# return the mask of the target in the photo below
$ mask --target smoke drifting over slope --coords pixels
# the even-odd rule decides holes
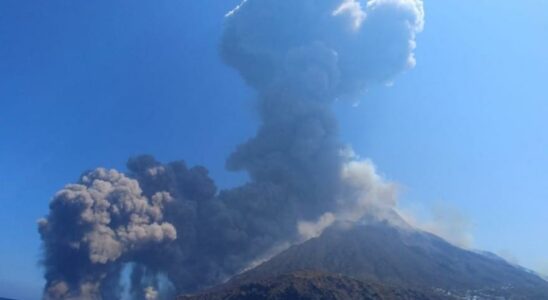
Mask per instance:
[[[422,0],[371,0],[366,3],[350,0],[247,0],[227,15],[221,50],[225,62],[236,69],[250,86],[256,89],[261,124],[255,137],[238,147],[227,159],[227,169],[247,172],[252,180],[239,188],[218,191],[204,167],[187,167],[184,162],[161,163],[149,156],[133,158],[128,163],[128,175],[100,169],[85,174],[78,184],[67,186],[54,197],[47,217],[40,221],[40,232],[43,240],[46,277],[45,297],[49,299],[72,298],[114,298],[121,293],[120,276],[125,266],[132,265],[131,291],[136,299],[151,299],[159,296],[159,275],[166,275],[177,292],[190,292],[222,281],[244,269],[251,263],[283,246],[315,235],[338,219],[356,221],[365,214],[380,214],[396,205],[395,187],[378,176],[371,162],[357,160],[338,138],[336,120],[329,106],[336,98],[357,96],[371,84],[387,82],[400,72],[414,66],[415,34],[422,30],[424,14]]]

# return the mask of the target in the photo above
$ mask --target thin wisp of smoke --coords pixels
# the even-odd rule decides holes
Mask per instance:
[[[248,172],[251,180],[243,186],[219,191],[203,166],[190,168],[182,161],[162,164],[149,155],[129,159],[127,174],[100,169],[86,173],[77,184],[68,185],[56,194],[50,206],[50,213],[38,223],[43,242],[46,285],[44,293],[46,299],[114,299],[122,295],[121,272],[128,266],[132,266],[130,293],[134,299],[154,299],[160,297],[158,276],[166,276],[177,293],[192,292],[224,281],[277,249],[313,237],[337,220],[356,221],[365,215],[392,209],[396,204],[397,188],[377,175],[373,163],[353,157],[339,139],[337,124],[331,105],[339,97],[356,97],[372,85],[391,81],[396,74],[414,66],[415,36],[423,29],[424,12],[422,0],[370,0],[365,3],[355,0],[245,0],[226,16],[221,52],[224,61],[239,72],[245,81],[256,90],[261,124],[255,136],[238,147],[227,159],[228,170]]]

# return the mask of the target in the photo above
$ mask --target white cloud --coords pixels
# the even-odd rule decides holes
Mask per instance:
[[[298,222],[298,231],[300,235],[304,240],[308,240],[320,236],[323,231],[330,226],[336,221],[336,216],[332,213],[326,213],[321,216],[317,222]]]

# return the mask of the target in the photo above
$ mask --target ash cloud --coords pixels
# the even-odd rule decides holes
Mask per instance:
[[[111,298],[118,294],[116,285],[100,284],[105,281],[119,279],[122,263],[144,254],[149,249],[177,240],[177,233],[173,224],[163,221],[163,213],[166,205],[172,200],[169,194],[162,192],[156,193],[149,198],[142,195],[138,182],[114,170],[98,169],[83,175],[78,183],[68,185],[55,195],[50,205],[50,213],[46,218],[39,220],[39,231],[42,237],[45,254],[43,261],[46,271],[45,275],[47,282],[45,289],[46,298],[60,299],[85,298],[93,299],[98,297]]]
[[[366,1],[336,0],[247,0],[227,14],[220,52],[225,62],[238,71],[246,82],[257,91],[257,108],[261,123],[255,136],[239,146],[227,159],[227,169],[248,172],[251,181],[237,188],[219,191],[204,167],[189,167],[182,161],[163,164],[149,155],[129,159],[127,174],[99,169],[85,174],[78,183],[65,187],[53,198],[49,214],[39,225],[44,248],[43,262],[46,272],[46,299],[90,298],[117,298],[121,292],[120,278],[122,269],[132,267],[130,290],[134,299],[161,299],[160,278],[166,277],[176,293],[192,292],[221,282],[288,245],[316,235],[336,220],[358,220],[369,213],[379,215],[395,207],[396,188],[377,174],[371,162],[356,159],[339,139],[337,122],[330,106],[338,98],[357,97],[371,85],[389,82],[395,75],[414,66],[415,36],[423,27],[424,12],[421,0],[372,0]]]
[[[389,81],[394,75],[415,65],[413,51],[415,47],[415,35],[423,29],[424,21],[424,8],[421,0],[372,0],[368,1],[314,0],[290,1],[265,0],[259,1],[247,0],[227,16],[227,22],[222,44],[222,54],[228,64],[236,68],[248,83],[259,90],[264,90],[282,78],[303,79],[311,84],[316,80],[315,90],[319,88],[325,98],[332,100],[338,95],[360,91],[373,83]]]

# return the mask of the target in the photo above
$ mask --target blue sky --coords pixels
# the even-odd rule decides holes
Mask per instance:
[[[149,152],[164,161],[183,159],[192,164],[203,164],[209,168],[218,185],[227,188],[246,179],[243,175],[224,171],[224,161],[235,146],[254,133],[258,121],[253,112],[253,95],[236,73],[222,64],[217,51],[224,14],[237,4],[239,0],[163,1],[135,1],[130,4],[110,1],[27,1],[5,0],[0,2],[0,152],[0,250],[0,296],[34,299],[38,297],[42,283],[39,265],[40,243],[35,221],[46,214],[49,201],[54,193],[65,184],[76,180],[84,170],[100,166],[123,169],[128,157]],[[472,225],[474,247],[510,255],[526,266],[537,269],[548,268],[548,97],[546,82],[548,75],[548,2],[539,0],[507,1],[426,0],[426,28],[418,39],[417,68],[397,78],[393,87],[374,87],[363,98],[360,105],[337,104],[342,136],[361,156],[372,158],[382,175],[402,185],[402,205],[429,207],[440,203],[459,210]]]

